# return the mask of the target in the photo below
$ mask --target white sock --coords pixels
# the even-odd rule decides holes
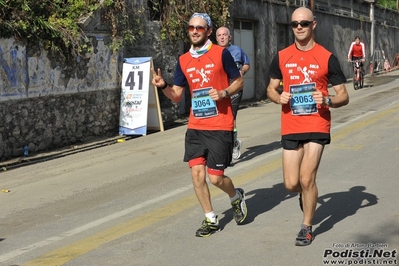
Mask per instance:
[[[212,223],[215,223],[216,221],[216,213],[215,215],[214,211],[207,213],[205,213],[205,217],[209,219]]]
[[[236,189],[236,193],[234,197],[230,198],[231,200],[231,202],[233,202],[238,199],[240,198],[240,196],[237,190]]]

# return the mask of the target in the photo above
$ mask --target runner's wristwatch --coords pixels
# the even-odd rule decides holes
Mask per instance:
[[[227,90],[224,90],[225,94],[224,98],[228,98],[229,96],[229,94]]]
[[[332,105],[332,101],[330,97],[328,97],[327,103],[330,108]]]

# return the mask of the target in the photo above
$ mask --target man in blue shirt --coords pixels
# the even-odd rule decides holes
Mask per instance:
[[[234,45],[230,44],[231,38],[230,30],[226,27],[219,27],[216,32],[216,38],[218,45],[227,48],[233,57],[240,72],[241,76],[245,75],[249,71],[250,67],[249,62],[249,57],[245,53],[239,46]],[[241,146],[241,141],[237,137],[237,133],[236,120],[237,114],[239,107],[240,102],[242,98],[242,89],[239,92],[231,96],[232,105],[234,118],[234,139],[233,158],[237,160],[241,154],[240,150]]]

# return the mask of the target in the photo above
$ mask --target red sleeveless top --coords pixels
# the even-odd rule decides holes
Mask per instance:
[[[197,95],[201,89],[206,89],[211,87],[217,90],[225,90],[229,85],[229,79],[223,67],[222,60],[222,52],[224,48],[216,45],[212,45],[211,49],[203,55],[197,58],[192,57],[190,53],[188,52],[179,57],[179,62],[182,70],[187,80],[189,86],[192,99],[192,105],[188,125],[188,129],[207,130],[223,130],[232,131],[234,127],[234,120],[232,111],[231,100],[228,98],[213,102],[211,99],[206,97],[206,93],[202,93],[203,100],[194,100],[198,98],[193,97],[193,95]],[[211,100],[209,112],[203,111],[206,110],[202,103],[209,104],[209,100]]]
[[[284,91],[290,92],[290,86],[298,87],[303,84],[315,83],[317,90],[320,90],[324,96],[328,96],[328,61],[332,53],[317,43],[310,51],[304,51],[298,50],[294,44],[279,52],[279,65],[283,78],[284,84]],[[331,121],[331,115],[328,107],[317,105],[315,112],[310,114],[302,115],[294,114],[289,103],[282,106],[281,120],[282,126],[282,135],[304,133],[310,133],[314,132],[323,133],[330,133]]]

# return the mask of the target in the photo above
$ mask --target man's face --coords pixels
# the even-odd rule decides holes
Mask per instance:
[[[360,43],[360,39],[355,39],[355,42],[358,46]]]
[[[291,22],[297,22],[298,24],[296,27],[292,25],[292,29],[296,39],[299,41],[303,41],[312,38],[313,31],[315,27],[315,22],[314,22],[312,17],[306,12],[302,12],[302,10],[296,10],[292,15]]]
[[[208,27],[206,21],[199,17],[195,17],[191,19],[190,19],[189,23],[188,32],[190,40],[194,48],[201,48],[205,44],[208,39],[208,35],[209,37],[212,32],[212,29]]]
[[[216,39],[218,43],[219,46],[226,47],[229,45],[230,37],[228,33],[228,29],[226,28],[219,28],[216,33]]]

